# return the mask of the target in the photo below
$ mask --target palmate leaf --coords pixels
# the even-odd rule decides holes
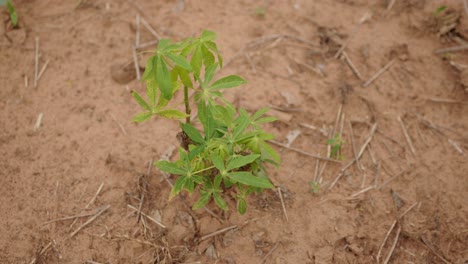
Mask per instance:
[[[147,103],[136,91],[132,90],[131,93],[133,97],[134,97],[137,102],[143,109],[151,112],[152,110],[152,109]]]
[[[156,114],[162,117],[168,118],[171,119],[183,119],[187,117],[187,114],[184,113],[174,109],[167,109],[163,110],[156,112]]]
[[[213,32],[208,30],[204,30],[201,35],[201,40],[204,42],[211,41],[216,39],[216,33]]]
[[[215,202],[218,206],[220,208],[225,211],[228,210],[228,206],[226,202],[224,201],[220,195],[220,194],[215,192],[214,194],[213,192],[213,197]]]
[[[200,46],[197,46],[192,56],[190,64],[191,64],[194,74],[197,77],[199,77],[202,65],[203,57],[202,53],[201,48]]]
[[[242,167],[246,165],[251,163],[260,157],[260,155],[256,154],[250,154],[252,155],[233,157],[235,158],[230,159],[230,160],[227,165],[227,171]]]
[[[178,175],[182,175],[186,174],[186,170],[183,168],[182,168],[176,164],[168,161],[160,160],[162,161],[159,161],[155,162],[155,166],[160,170],[168,173]]]
[[[210,87],[211,90],[215,90],[231,88],[239,86],[246,83],[246,80],[242,79],[240,76],[234,75],[230,75],[220,79],[213,83]]]
[[[147,80],[152,79],[156,76],[156,72],[155,61],[156,56],[152,56],[147,60],[144,73],[142,77],[142,80]]]
[[[152,117],[152,113],[150,112],[146,112],[138,114],[133,118],[132,122],[137,122],[139,123],[147,120]]]
[[[227,175],[231,180],[250,186],[262,188],[272,188],[274,187],[271,183],[267,178],[263,178],[257,177],[252,174],[249,172],[231,172],[227,174]]]
[[[203,43],[201,46],[201,49],[203,57],[203,62],[206,68],[210,66],[215,62],[215,58],[214,56]]]
[[[216,43],[212,41],[208,41],[206,42],[205,43],[206,47],[210,50],[214,52],[217,56],[218,62],[221,69],[223,65],[223,60],[221,55],[218,50]]]
[[[147,91],[147,96],[149,100],[150,105],[153,107],[155,106],[157,93],[158,93],[158,88],[155,80],[154,79],[150,79],[146,81]]]
[[[191,124],[185,123],[181,123],[181,127],[183,131],[187,134],[189,138],[195,142],[200,144],[204,142],[204,140],[202,136],[198,130],[193,126]]]
[[[161,91],[163,97],[169,100],[172,98],[173,92],[173,87],[170,73],[165,62],[164,61],[159,55],[156,59],[156,66],[157,72],[156,81]]]
[[[192,209],[196,210],[199,209],[203,208],[206,204],[210,201],[212,193],[210,192],[205,192],[203,191],[202,190],[200,199],[193,205]]]
[[[190,64],[183,56],[168,52],[168,53],[163,54],[165,55],[173,62],[178,66],[186,70],[191,71],[192,69],[191,65]]]

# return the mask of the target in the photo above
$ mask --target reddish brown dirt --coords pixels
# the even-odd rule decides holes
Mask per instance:
[[[385,1],[346,0],[194,1],[147,1],[65,1],[19,1],[14,1],[27,39],[12,44],[4,35],[0,36],[0,183],[0,263],[50,263],[258,263],[263,260],[267,263],[375,263],[386,234],[393,223],[397,222],[380,254],[381,264],[387,258],[398,231],[399,235],[389,263],[466,263],[468,259],[468,132],[468,107],[462,72],[468,63],[467,51],[434,55],[436,49],[463,44],[468,34],[468,19],[460,0],[443,2],[459,15],[458,20],[433,18],[440,1],[398,1],[387,14]],[[135,79],[126,86],[113,81],[110,74],[112,65],[132,62],[131,47],[135,40],[135,17],[138,12],[164,37],[179,40],[207,29],[217,32],[219,46],[226,61],[234,59],[221,74],[237,73],[250,81],[244,87],[227,92],[227,97],[250,110],[271,106],[293,109],[290,122],[277,122],[268,128],[283,143],[290,131],[299,129],[302,133],[291,146],[314,154],[327,155],[326,136],[299,124],[307,124],[328,130],[334,126],[338,110],[343,102],[343,160],[341,164],[319,162],[319,172],[324,167],[319,194],[313,194],[309,183],[314,177],[316,159],[278,147],[284,162],[278,171],[271,169],[270,177],[283,191],[289,221],[285,220],[277,192],[273,191],[250,197],[248,214],[240,217],[234,210],[224,213],[209,205],[222,222],[205,212],[188,209],[197,197],[168,200],[169,187],[155,168],[145,179],[148,161],[158,159],[177,143],[178,123],[159,119],[138,125],[129,122],[139,109],[127,89],[145,90]],[[44,224],[51,220],[89,212],[83,209],[93,197],[102,183],[103,189],[88,209],[110,205],[109,209],[71,238],[70,233],[91,218],[82,217],[71,227],[73,219]],[[393,59],[393,65],[366,89],[343,60],[333,59],[341,41],[347,43],[346,53],[366,80]],[[137,206],[144,180],[148,184],[142,211],[168,225],[165,231],[148,220],[146,229],[127,204]],[[376,122],[377,130],[360,160],[361,170],[355,164],[345,171],[334,186],[329,189],[343,167],[354,158],[350,122],[353,128],[356,153],[360,150]],[[275,34],[293,36],[277,42],[267,42],[248,51],[253,64],[242,54],[234,55],[252,40]],[[40,67],[50,60],[37,88],[33,88],[35,36],[40,39]],[[240,227],[199,243],[199,237],[232,225]],[[401,116],[416,151],[412,154],[397,116]],[[355,25],[366,12],[372,12],[372,18],[355,31]],[[465,103],[433,102],[430,98],[443,98]],[[40,112],[44,115],[40,129],[33,129]],[[375,183],[377,187],[361,194],[353,195]],[[142,30],[143,41],[151,40],[151,34]],[[418,115],[432,122],[428,127]],[[444,32],[454,21],[456,27]],[[259,7],[264,8],[264,17],[260,16]],[[24,75],[30,84],[25,88]],[[375,179],[380,162],[379,178]],[[410,208],[405,216],[397,217]],[[8,25],[0,24],[3,31]]]

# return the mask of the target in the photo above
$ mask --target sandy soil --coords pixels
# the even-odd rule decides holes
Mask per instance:
[[[377,263],[466,263],[468,259],[468,130],[467,79],[468,55],[466,51],[434,53],[438,49],[466,44],[468,40],[468,19],[461,1],[398,1],[388,10],[389,1],[339,0],[201,1],[45,1],[15,1],[21,28],[13,31],[3,10],[0,23],[0,191],[0,263]],[[288,135],[294,131],[301,132],[290,147],[326,157],[331,130],[343,134],[342,163],[325,162],[289,149],[278,147],[283,160],[280,170],[271,169],[269,177],[281,190],[287,215],[286,219],[277,190],[250,197],[248,214],[240,216],[233,210],[223,214],[213,205],[207,206],[212,212],[189,210],[196,197],[185,196],[168,201],[169,185],[154,167],[148,173],[148,163],[168,154],[177,145],[178,123],[159,119],[137,125],[130,122],[139,109],[128,90],[144,91],[144,85],[135,80],[132,58],[137,14],[147,20],[161,36],[177,40],[200,33],[204,28],[217,32],[219,48],[228,64],[221,74],[237,73],[250,81],[244,87],[227,92],[227,97],[249,110],[272,105],[281,120],[268,127],[281,143],[288,144]],[[126,85],[112,79],[110,68],[128,65]],[[39,40],[39,71],[48,63],[36,88],[34,84],[36,36]],[[138,223],[136,213],[128,205],[137,207],[143,194],[142,212],[166,225],[164,230],[144,215]],[[154,36],[141,25],[141,43],[154,40]],[[386,65],[387,70],[365,88],[363,84]],[[335,54],[344,44],[347,58],[335,59]],[[321,183],[318,193],[314,193],[309,182],[315,179]],[[204,239],[207,234],[229,227],[233,228],[218,235]],[[358,27],[359,20],[368,13],[372,15]],[[344,169],[357,155],[361,159]],[[447,10],[434,13],[443,3]],[[359,73],[353,72],[348,62],[352,63]],[[61,219],[69,216],[83,216],[75,219]],[[42,114],[41,126],[34,128]]]

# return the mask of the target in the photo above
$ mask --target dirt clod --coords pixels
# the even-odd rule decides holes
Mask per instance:
[[[135,79],[136,79],[136,71],[133,63],[132,63],[126,62],[128,63],[114,63],[111,67],[110,71],[112,79],[118,83],[121,84],[126,84],[130,82]]]

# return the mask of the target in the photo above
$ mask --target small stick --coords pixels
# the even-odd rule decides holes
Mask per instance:
[[[367,87],[383,74],[386,71],[395,63],[395,60],[393,59],[382,68],[376,73],[367,81],[362,85],[365,89]]]
[[[352,195],[351,196],[351,197],[355,197],[361,194],[368,192],[368,191],[373,189],[376,187],[372,186],[368,186],[367,188],[363,189],[362,190],[357,192]]]
[[[167,227],[163,224],[150,216],[142,212],[140,212],[142,216],[144,216],[161,227],[161,228],[166,229]],[[131,205],[129,204],[127,204],[127,207],[137,212],[137,214],[139,210]]]
[[[137,54],[136,50],[136,46],[134,45],[133,44],[132,49],[133,59],[136,72],[137,80],[140,80],[141,79],[140,68],[139,66]]]
[[[159,40],[161,39],[161,37],[156,31],[144,18],[145,17],[141,17],[141,21],[143,25],[147,28],[156,39]]]
[[[450,52],[457,52],[461,51],[466,50],[468,49],[468,44],[464,44],[466,45],[455,46],[441,49],[435,51],[436,54],[440,54]]]
[[[356,161],[358,169],[361,171],[363,170],[363,169],[359,160],[358,158],[357,160],[357,155],[355,143],[354,138],[354,133],[351,121],[348,122],[349,125],[351,136],[352,149],[354,157]]]
[[[201,237],[200,240],[201,241],[202,241],[215,236],[223,233],[233,229],[237,229],[238,227],[237,225],[234,225],[227,227],[214,232],[207,235]]]
[[[385,14],[386,12],[385,16],[388,15],[396,2],[396,0],[391,0],[388,5]]]
[[[96,193],[90,201],[82,210],[85,210],[89,208],[89,206],[91,206],[95,201],[97,197],[100,193],[104,185],[104,183],[101,183],[101,184],[98,189]],[[76,218],[72,223],[69,228],[70,231],[71,229],[76,222],[77,222],[78,218]]]
[[[424,246],[429,249],[429,250],[441,260],[445,263],[448,264],[452,264],[437,252],[429,243],[426,238],[425,238],[422,236],[420,236],[420,239]]]
[[[451,139],[448,139],[448,141],[462,156],[464,153],[464,152],[462,148],[460,147],[458,143]]]
[[[250,54],[249,56],[248,52],[244,52],[244,56],[246,57],[247,61],[251,67],[252,70],[255,75],[256,71],[257,73],[255,65],[251,59]]]
[[[39,65],[39,37],[36,37],[35,40],[35,66],[34,83],[34,88],[38,87],[37,86]]]
[[[376,258],[376,262],[379,263],[380,261],[380,256],[382,252],[382,250],[392,231],[397,223],[397,219],[396,221],[395,219],[391,226],[387,232],[381,245],[378,251]]]
[[[374,188],[377,188],[379,178],[381,169],[381,161],[379,161],[377,165],[376,174],[374,180]]]
[[[371,129],[371,131],[369,135],[364,143],[361,148],[357,156],[357,160],[359,160],[364,152],[368,145],[371,141],[376,131],[377,127],[377,123],[374,123]]]
[[[310,153],[306,152],[296,148],[290,147],[287,146],[279,142],[273,140],[269,140],[272,144],[285,148],[289,150],[294,151],[301,154],[308,156],[313,157],[317,159],[329,161],[337,163],[341,163],[341,161],[336,160],[324,157]]]
[[[87,217],[95,214],[97,212],[91,212],[93,213],[89,213],[77,215],[65,217],[52,220],[46,222],[41,225],[45,225],[56,222],[69,220],[77,218]]]
[[[275,244],[269,252],[264,256],[260,262],[260,264],[266,263],[265,262],[266,260],[278,246],[279,244],[279,242],[276,242]]]
[[[402,218],[415,207],[417,207],[415,206],[421,203],[416,202],[412,205],[400,215],[399,214],[398,219],[401,219]]]
[[[355,66],[345,51],[344,52],[343,50],[342,55],[345,60],[345,61],[351,69],[356,76],[360,81],[364,81],[361,74]]]
[[[428,98],[427,100],[431,101],[432,102],[440,103],[457,104],[468,104],[468,101],[462,101],[450,99],[442,98]]]
[[[360,19],[359,21],[354,28],[350,36],[341,47],[337,52],[334,57],[336,59],[338,59],[340,55],[344,50],[351,40],[357,33],[361,27],[364,22],[371,18],[371,14],[370,12],[366,12]]]
[[[115,116],[111,113],[110,114],[110,115],[113,120],[119,127],[122,132],[126,137],[127,133],[125,129],[121,123],[116,120]]]
[[[379,189],[379,190],[383,188],[389,183],[400,176],[407,171],[405,170],[404,170],[400,172],[394,176],[383,183],[382,184],[378,189]]]
[[[159,43],[159,40],[154,40],[156,41],[150,41],[143,43],[139,44],[141,45],[136,46],[137,49],[142,49],[155,45]]]
[[[29,87],[28,86],[28,77],[26,74],[24,77],[25,88]]]
[[[315,184],[318,180],[318,176],[319,166],[319,159],[316,159],[315,167],[314,180]]]
[[[47,60],[41,69],[39,73],[37,78],[37,82],[39,81],[46,69],[50,60]]]
[[[53,243],[52,241],[50,242],[39,252],[38,256],[41,256],[49,250]],[[37,262],[37,256],[33,258],[29,264],[36,264]]]
[[[416,151],[412,143],[411,138],[410,138],[404,123],[400,116],[397,116],[397,120],[399,121],[405,137],[408,144],[410,148],[410,149],[414,156],[416,156]]]
[[[43,113],[42,112],[39,114],[34,127],[34,131],[38,130],[40,128],[42,121],[43,117]]]
[[[277,190],[281,201],[283,212],[287,222],[288,222],[288,216],[286,210],[285,204],[283,198],[282,192],[280,187],[277,187]]]
[[[140,43],[140,16],[137,12],[136,19],[136,33],[135,46],[138,47],[139,47]]]
[[[102,209],[96,213],[96,214],[83,224],[79,227],[73,232],[70,234],[69,238],[71,238],[75,236],[78,232],[91,223],[95,220],[103,213],[108,209],[110,208],[110,205],[107,205]]]
[[[399,224],[395,237],[394,241],[388,254],[386,258],[383,263],[386,264],[388,263],[391,257],[392,256],[397,243],[398,242],[401,231],[401,227]]]

